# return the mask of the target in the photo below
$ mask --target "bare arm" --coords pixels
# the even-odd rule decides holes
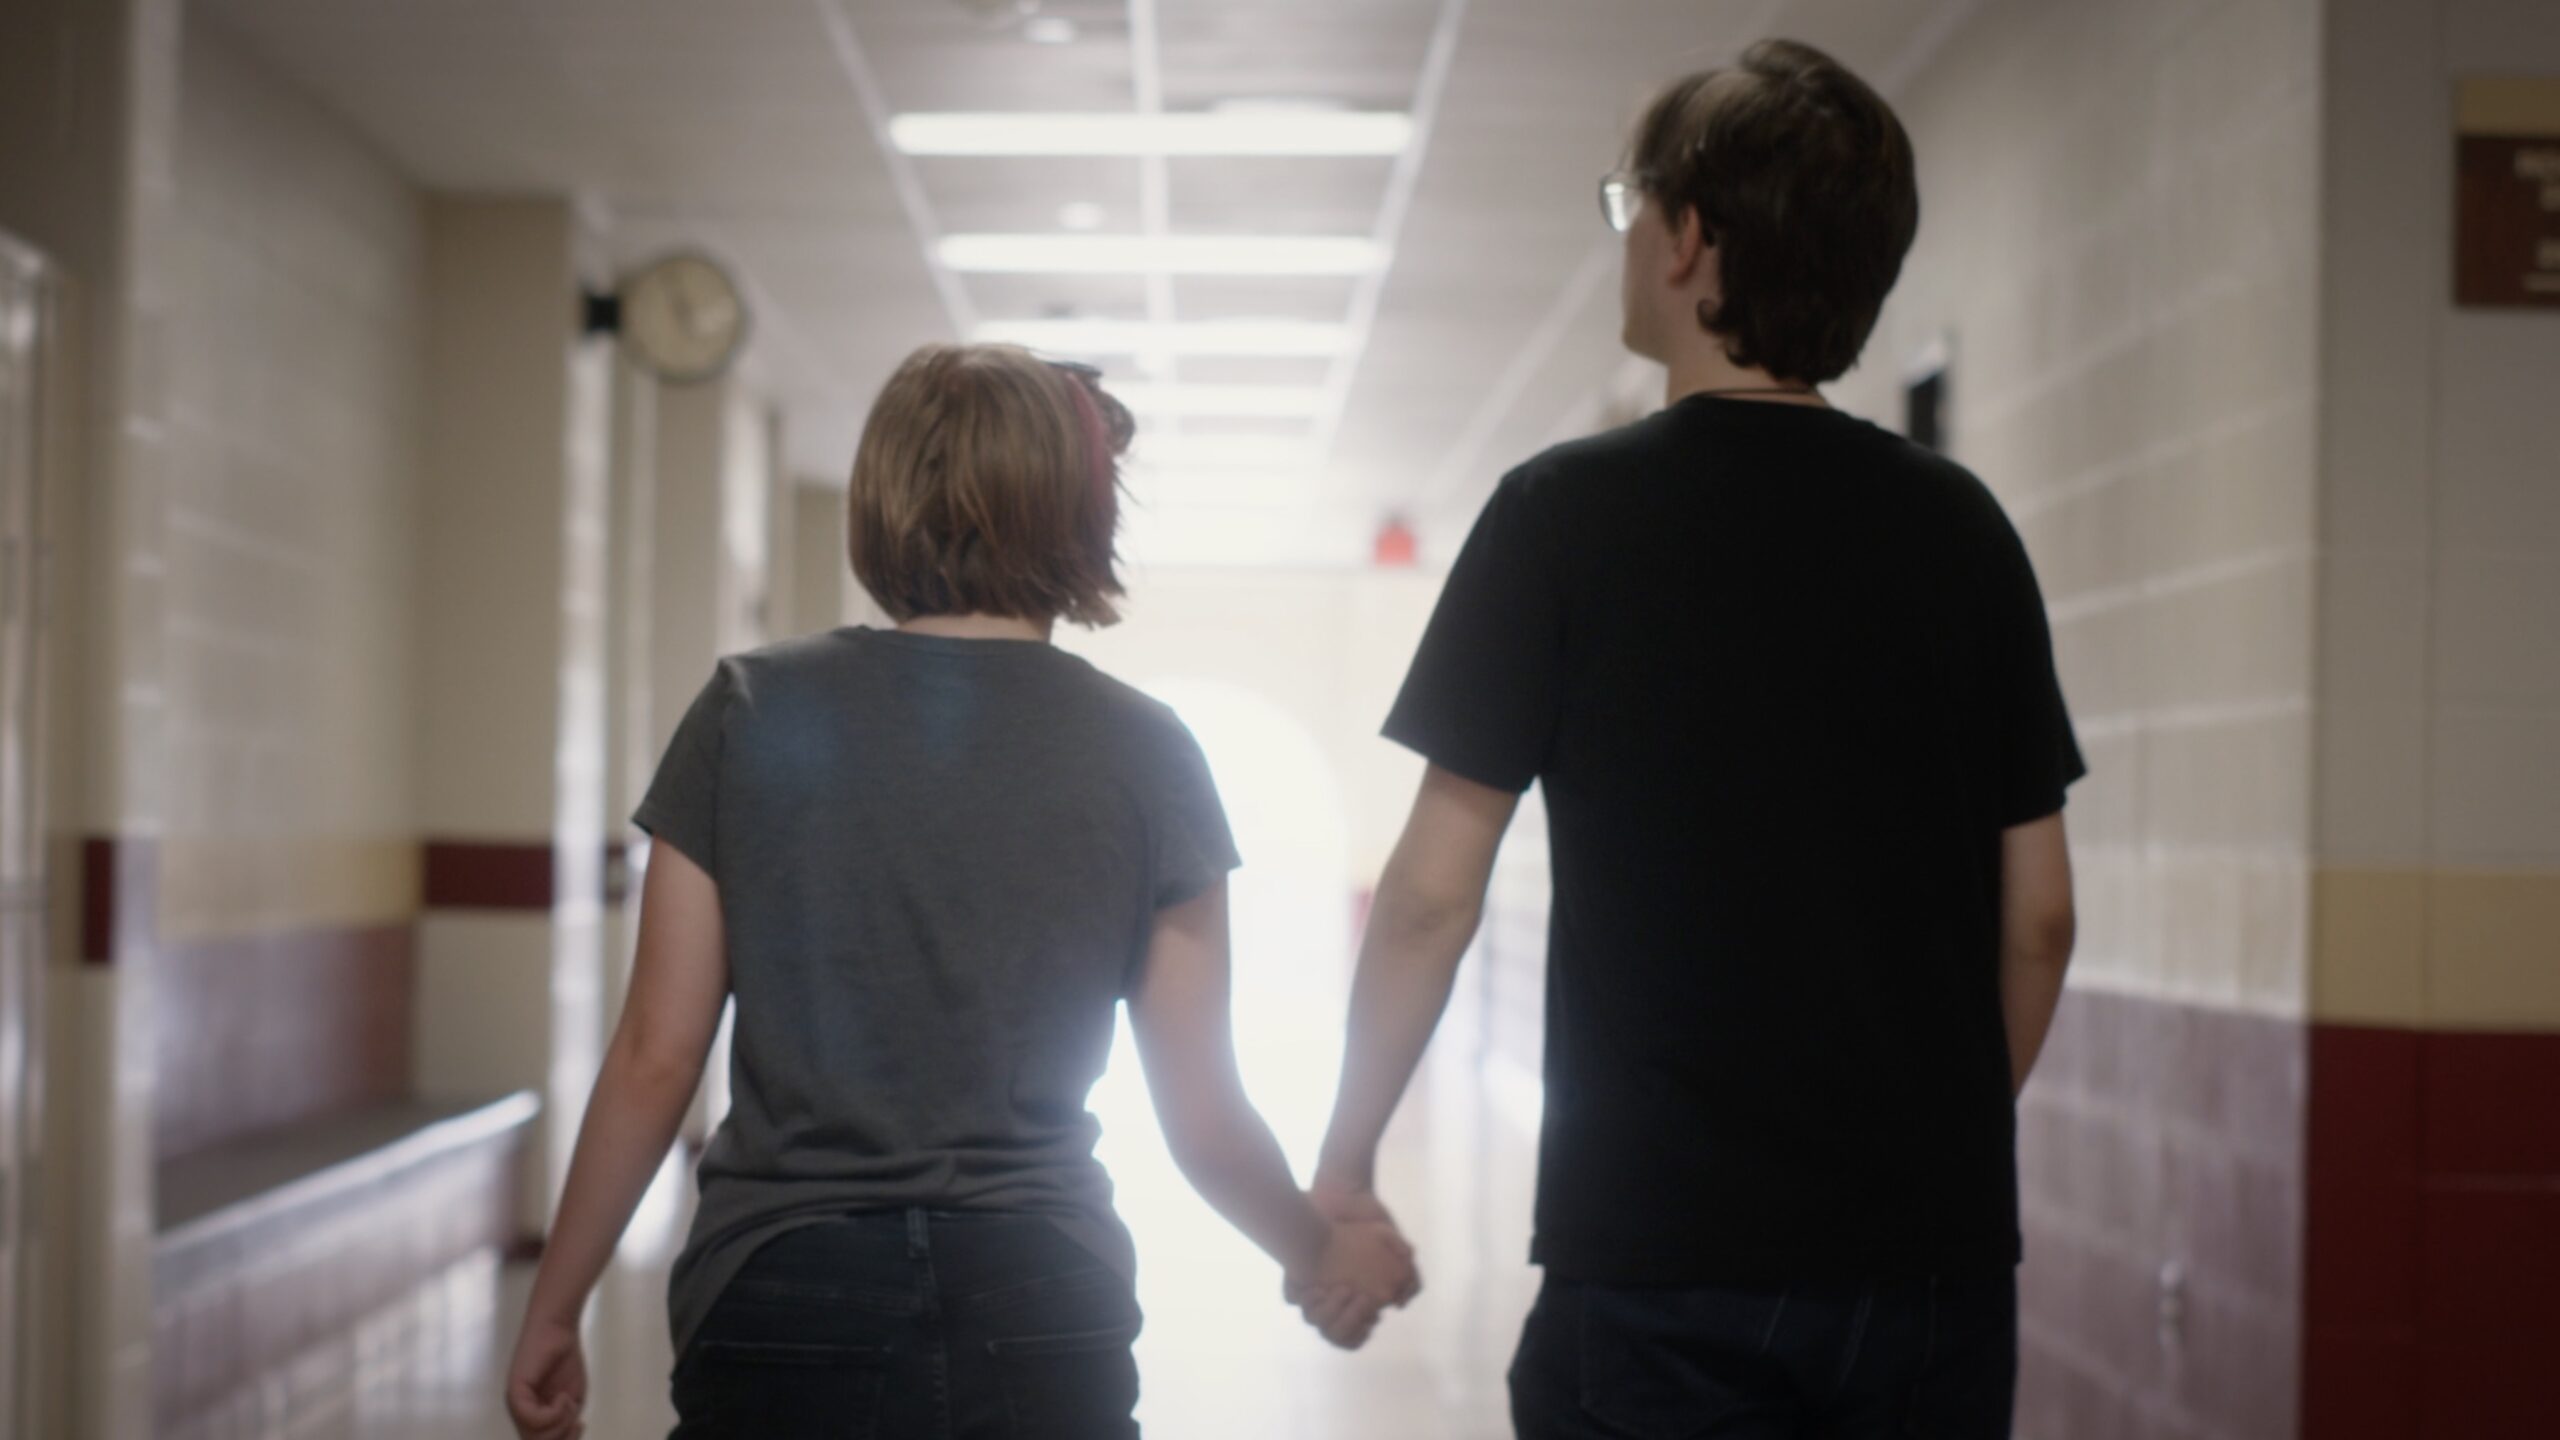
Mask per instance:
[[[670,845],[654,845],[646,873],[635,964],[625,1007],[588,1103],[554,1224],[534,1282],[507,1399],[523,1435],[570,1434],[583,1393],[582,1364],[575,1359],[574,1339],[581,1312],[640,1200],[666,1157],[701,1076],[728,992],[724,931],[715,882],[694,861]]]
[[[2021,1092],[2045,1043],[2063,987],[2075,939],[2076,924],[2068,846],[2062,814],[2053,815],[2005,830],[2002,837],[2001,995],[2012,1068],[2013,1093]]]
[[[1312,1276],[1330,1236],[1330,1227],[1301,1193],[1274,1136],[1244,1091],[1233,1047],[1230,1011],[1230,962],[1227,884],[1222,880],[1197,897],[1159,912],[1139,985],[1130,1000],[1132,1027],[1151,1094],[1173,1159],[1200,1195],[1293,1276]]]
[[[1318,1167],[1319,1196],[1365,1195],[1373,1188],[1376,1148],[1446,1007],[1458,965],[1478,926],[1495,853],[1518,804],[1518,796],[1431,766],[1374,901],[1354,980],[1340,1088]]]

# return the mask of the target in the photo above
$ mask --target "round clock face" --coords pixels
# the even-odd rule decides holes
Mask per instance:
[[[683,382],[710,379],[726,368],[743,341],[748,317],[743,300],[726,270],[704,255],[684,254],[657,261],[641,270],[621,287],[621,336],[635,359],[663,381]]]

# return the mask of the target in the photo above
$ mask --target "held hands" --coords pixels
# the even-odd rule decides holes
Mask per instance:
[[[506,1385],[506,1407],[520,1440],[576,1440],[585,1433],[581,1415],[587,1395],[587,1378],[580,1338],[576,1324],[529,1318],[520,1336],[509,1366]]]
[[[1365,1345],[1385,1307],[1402,1308],[1421,1292],[1422,1285],[1413,1250],[1385,1208],[1368,1189],[1333,1183],[1319,1177],[1308,1198],[1332,1225],[1331,1236],[1311,1274],[1290,1277],[1283,1294],[1330,1343],[1349,1351]]]

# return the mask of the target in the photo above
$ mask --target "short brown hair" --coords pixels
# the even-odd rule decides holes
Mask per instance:
[[[893,618],[974,613],[1102,626],[1119,619],[1111,600],[1126,593],[1115,569],[1119,482],[1116,463],[1135,433],[1130,412],[1100,387],[1098,374],[1086,367],[1052,363],[1015,346],[935,346],[916,350],[891,377],[870,412],[853,464],[848,495],[848,548],[856,577]]]
[[[1919,208],[1910,140],[1888,103],[1826,53],[1796,41],[1766,40],[1750,46],[1734,69],[1702,72],[1670,85],[1648,107],[1633,133],[1628,163],[1667,225],[1692,209],[1720,249],[1724,299],[1712,313],[1701,305],[1700,323],[1724,340],[1734,361],[1788,380],[1817,383],[1835,379],[1856,364],[1917,231]]]

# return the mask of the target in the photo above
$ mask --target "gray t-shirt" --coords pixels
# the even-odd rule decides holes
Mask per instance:
[[[733,999],[732,1106],[699,1163],[700,1207],[671,1277],[670,1324],[679,1356],[727,1283],[759,1245],[790,1229],[855,1210],[923,1206],[1046,1214],[1123,1273],[1134,1272],[1134,1249],[1114,1213],[1087,1099],[1111,1048],[1116,1008],[1138,972],[1158,908],[1196,896],[1238,863],[1222,808],[1200,749],[1170,709],[1043,642],[957,639],[850,628],[724,658],[681,722],[633,822],[702,865],[719,887]]]

